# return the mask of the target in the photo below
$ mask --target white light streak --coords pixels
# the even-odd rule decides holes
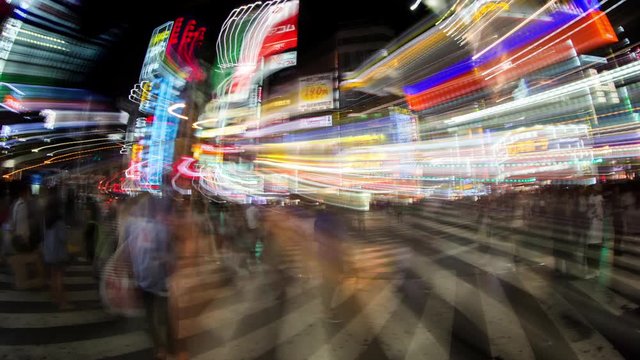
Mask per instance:
[[[187,120],[188,118],[188,116],[182,115],[175,112],[178,109],[183,109],[187,106],[186,105],[185,103],[179,103],[169,106],[167,110],[169,112],[168,113],[180,119]]]

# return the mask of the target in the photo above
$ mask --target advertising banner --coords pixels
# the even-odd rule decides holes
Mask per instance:
[[[297,51],[292,51],[278,54],[268,57],[265,61],[264,72],[265,72],[264,76],[268,76],[270,74],[278,71],[285,68],[297,65]]]
[[[297,47],[298,31],[297,32],[299,1],[289,1],[282,4],[277,5],[272,8],[270,15],[276,18],[281,16],[285,16],[284,20],[278,22],[268,30],[264,39],[258,58],[278,54]]]
[[[299,110],[304,111],[314,111],[332,109],[334,108],[334,81],[332,73],[326,73],[304,77],[299,78]]]
[[[326,116],[321,116],[302,119],[292,121],[263,128],[245,132],[244,136],[251,138],[260,137],[279,133],[296,131],[314,128],[329,127],[333,124],[331,115],[324,115]]]

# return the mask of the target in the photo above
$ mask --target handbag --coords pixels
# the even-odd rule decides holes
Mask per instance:
[[[144,314],[144,307],[142,299],[142,295],[134,276],[128,247],[125,243],[119,247],[106,263],[103,269],[100,284],[100,293],[103,304],[110,313],[130,317],[140,316]]]

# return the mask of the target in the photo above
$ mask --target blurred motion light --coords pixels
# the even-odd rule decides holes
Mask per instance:
[[[179,109],[183,109],[187,106],[186,105],[185,103],[179,103],[169,106],[169,107],[167,111],[172,115],[180,119],[187,120],[188,118],[188,116],[183,115],[176,113],[176,110]]]

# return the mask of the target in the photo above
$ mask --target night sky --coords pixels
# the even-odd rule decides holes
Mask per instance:
[[[114,98],[127,96],[132,86],[136,83],[152,30],[163,23],[181,16],[196,19],[198,23],[207,26],[207,37],[200,54],[205,59],[212,62],[215,56],[215,42],[222,23],[234,8],[252,2],[235,0],[180,0],[176,1],[142,0],[113,0],[109,1],[85,0],[82,7],[83,32],[90,36],[115,28],[121,31],[117,41],[108,49],[106,55],[97,65],[85,86],[97,92]],[[368,21],[379,24],[386,24],[398,33],[408,28],[427,15],[429,11],[422,7],[416,13],[409,10],[411,0],[366,1],[360,0],[300,0],[301,5],[299,23],[299,52],[312,48],[315,43],[330,38],[339,26],[355,21]],[[609,14],[614,26],[621,25],[627,30],[625,35],[635,44],[639,39],[638,20],[640,14],[634,1],[627,0],[625,4]]]

